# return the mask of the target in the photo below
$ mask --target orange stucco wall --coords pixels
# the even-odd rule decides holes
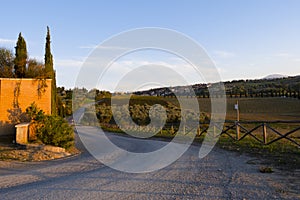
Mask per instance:
[[[44,92],[42,92],[40,96],[37,89],[41,86],[41,81],[34,79],[16,79],[0,78],[0,121],[2,125],[2,131],[0,127],[0,135],[4,135],[11,134],[11,130],[3,129],[4,124],[7,127],[12,127],[9,110],[12,110],[14,107],[14,103],[18,103],[19,107],[23,113],[26,109],[31,103],[35,102],[39,108],[43,110],[47,114],[51,114],[51,79],[47,79],[46,82],[47,87],[46,87]],[[14,95],[18,93],[18,98]]]

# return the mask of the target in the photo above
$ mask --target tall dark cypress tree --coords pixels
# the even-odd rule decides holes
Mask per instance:
[[[51,44],[50,37],[50,31],[48,25],[47,28],[47,34],[46,38],[45,53],[45,58],[44,56],[45,64],[45,70],[46,76],[47,78],[51,78],[52,79],[54,75],[53,61],[53,57],[51,51],[50,42]]]
[[[51,92],[51,111],[54,116],[57,112],[57,102],[56,85],[56,77],[55,72],[53,66],[53,57],[51,52],[50,43],[51,43],[50,38],[50,31],[48,25],[47,28],[47,32],[45,50],[45,70],[46,78],[48,78],[52,79]]]
[[[25,77],[26,69],[27,57],[27,52],[26,43],[20,32],[19,35],[17,43],[15,49],[14,69],[15,76],[18,78],[23,78]]]

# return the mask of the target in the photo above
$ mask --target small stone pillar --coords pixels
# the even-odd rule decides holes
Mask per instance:
[[[15,125],[16,131],[16,143],[19,144],[24,144],[28,143],[28,135],[29,127],[30,123],[23,123]]]

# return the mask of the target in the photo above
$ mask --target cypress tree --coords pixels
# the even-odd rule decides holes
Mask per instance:
[[[51,41],[50,36],[50,31],[48,25],[47,27],[47,32],[45,48],[45,58],[44,56],[45,62],[45,73],[46,77],[44,78],[48,78],[52,79],[51,90],[51,109],[52,115],[55,115],[57,112],[57,103],[56,84],[56,77],[55,72],[53,66],[53,57],[51,51],[50,45]]]
[[[51,43],[50,38],[50,31],[48,25],[47,27],[47,32],[45,48],[45,58],[44,56],[45,64],[45,68],[46,78],[51,78],[52,80],[54,75],[53,62],[53,57],[51,53],[51,49],[50,44]]]
[[[20,32],[19,35],[17,43],[15,48],[15,52],[14,67],[15,71],[14,72],[16,77],[19,78],[23,78],[25,77],[26,69],[27,57],[27,52],[26,43]]]

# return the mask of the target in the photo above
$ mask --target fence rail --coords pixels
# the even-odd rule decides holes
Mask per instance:
[[[217,128],[220,132],[217,136],[223,135],[227,135],[232,139],[238,141],[242,140],[246,137],[251,137],[262,144],[269,145],[280,140],[284,139],[300,147],[300,121],[225,121],[224,125],[221,129],[216,122],[213,126]],[[205,127],[201,131],[198,135],[201,135],[208,132],[208,127],[204,126],[208,123],[203,123],[199,126]]]

